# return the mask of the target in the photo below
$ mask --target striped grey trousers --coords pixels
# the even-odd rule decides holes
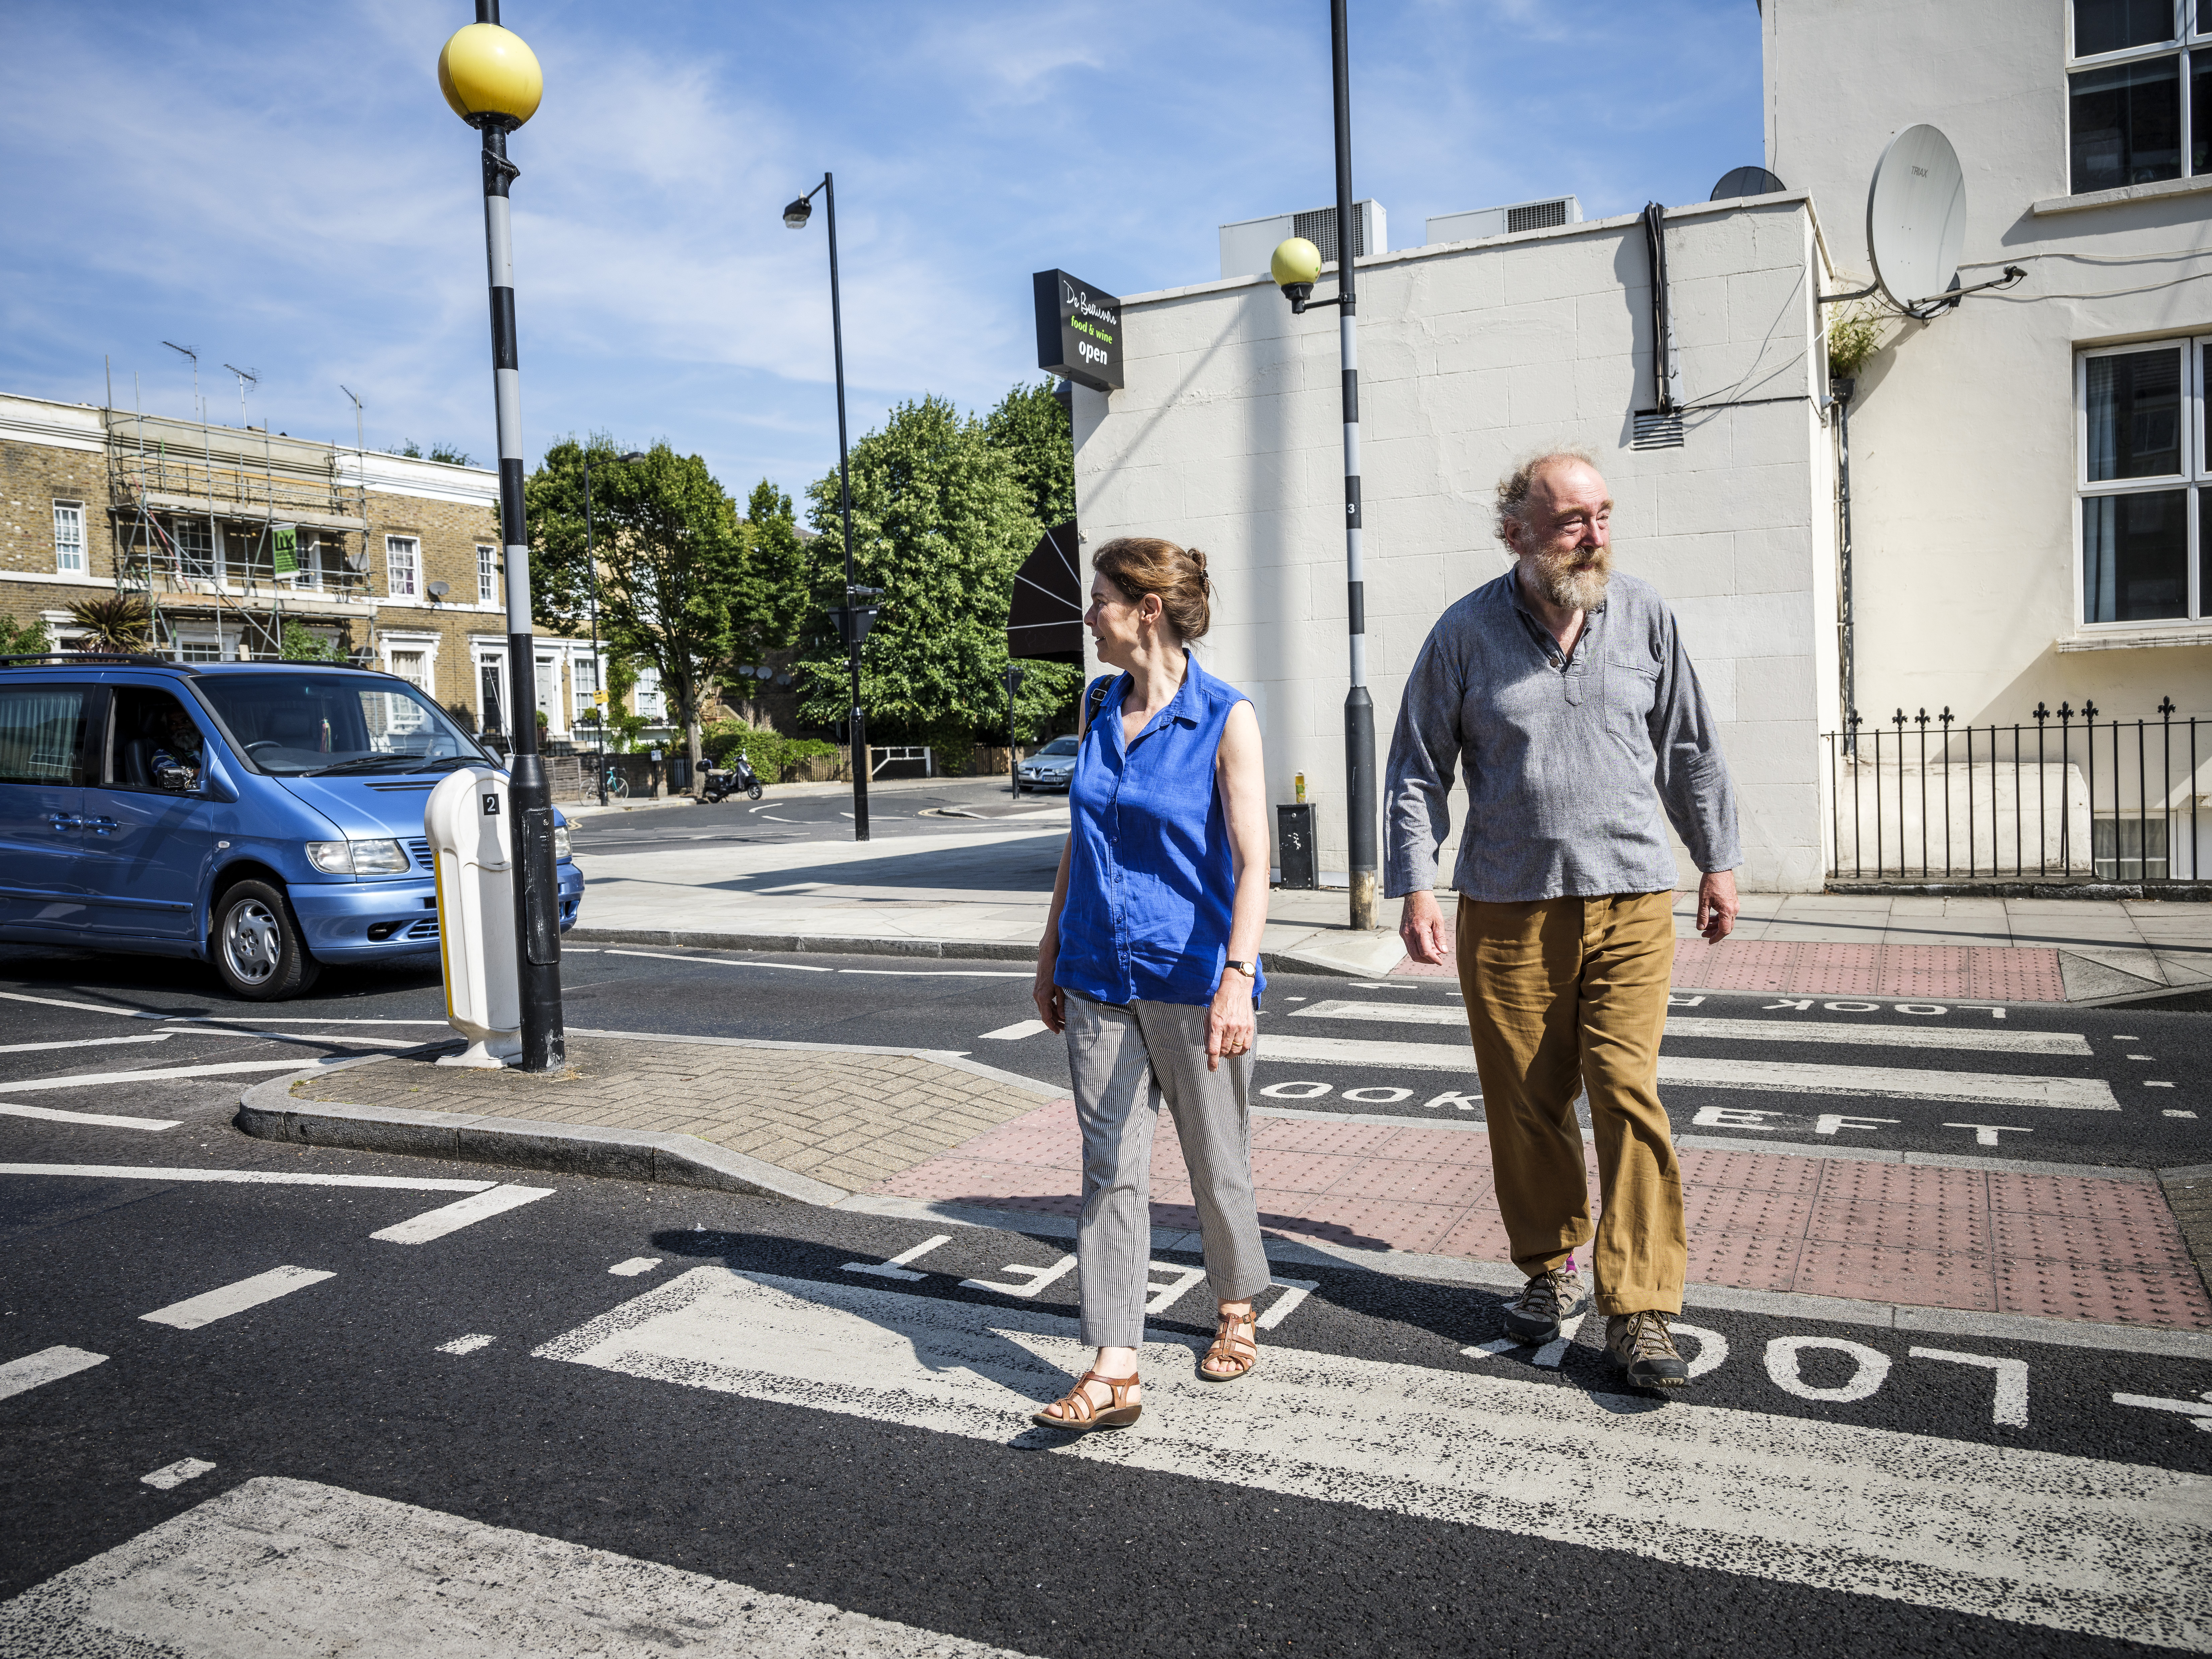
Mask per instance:
[[[1082,1342],[1093,1346],[1138,1346],[1143,1339],[1151,1241],[1149,1176],[1154,1132],[1163,1099],[1172,1115],[1198,1209],[1209,1285],[1218,1302],[1253,1297],[1271,1281],[1260,1232],[1250,1169],[1249,1117],[1253,1055],[1222,1056],[1217,1072],[1206,1066],[1206,1006],[1139,1000],[1126,1006],[1103,1005],[1070,992],[1065,994],[1066,1031],[1083,1144],[1083,1206],[1077,1243]]]

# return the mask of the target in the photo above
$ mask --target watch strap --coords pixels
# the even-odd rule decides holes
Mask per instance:
[[[1249,960],[1231,958],[1224,961],[1224,968],[1237,969],[1255,981],[1258,978],[1258,965],[1255,960]]]

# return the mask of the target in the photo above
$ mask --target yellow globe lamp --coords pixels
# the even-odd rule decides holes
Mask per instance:
[[[543,71],[533,52],[519,36],[495,23],[477,23],[462,27],[447,40],[438,58],[438,82],[447,100],[457,114],[474,126],[492,122],[509,131],[526,123],[538,109],[543,93]]]
[[[1271,257],[1270,271],[1273,279],[1285,289],[1297,283],[1310,288],[1319,278],[1323,263],[1318,246],[1308,238],[1294,236],[1279,244]]]

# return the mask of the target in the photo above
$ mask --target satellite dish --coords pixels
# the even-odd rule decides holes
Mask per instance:
[[[357,550],[349,550],[344,553],[343,561],[348,568],[356,573],[365,572],[369,568],[370,554],[366,545]]]
[[[1868,242],[1878,286],[1902,310],[1943,295],[1954,283],[1963,245],[1966,213],[1962,170],[1952,144],[1938,129],[1923,123],[1903,130],[1893,136],[1875,169],[1868,200]]]
[[[1775,173],[1760,167],[1741,167],[1731,170],[1723,175],[1713,188],[1708,200],[1716,201],[1783,192],[1788,188]]]
[[[451,591],[450,584],[442,580],[438,580],[428,583],[428,591],[431,598],[443,599]]]

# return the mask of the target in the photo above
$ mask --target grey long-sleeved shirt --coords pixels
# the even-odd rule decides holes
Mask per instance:
[[[1589,612],[1570,658],[1525,605],[1511,569],[1455,603],[1431,632],[1406,685],[1386,770],[1384,892],[1392,898],[1434,886],[1437,851],[1450,830],[1449,794],[1456,769],[1464,769],[1470,805],[1453,884],[1461,895],[1486,902],[1674,890],[1678,876],[1659,813],[1662,805],[1702,872],[1730,870],[1741,861],[1735,793],[1711,715],[1672,614],[1649,583],[1614,574],[1604,604]]]

